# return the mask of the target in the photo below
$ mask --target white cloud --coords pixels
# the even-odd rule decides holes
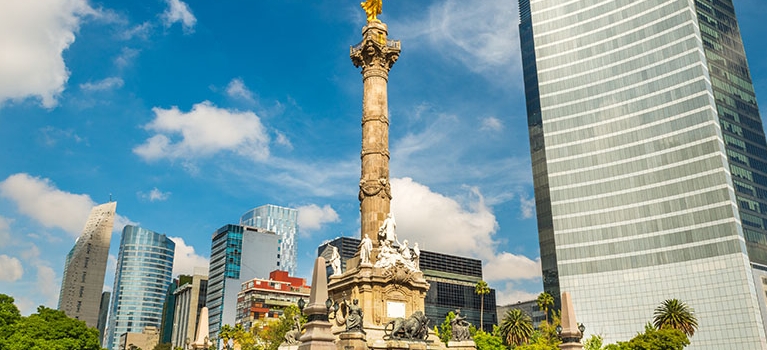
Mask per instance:
[[[520,290],[515,283],[511,282],[506,282],[502,288],[496,289],[496,304],[499,306],[513,304],[537,299],[538,293],[532,293]],[[505,315],[497,315],[498,319],[502,319]]]
[[[189,275],[193,274],[195,267],[202,267],[206,269],[209,267],[209,259],[197,254],[193,246],[186,245],[185,241],[179,237],[169,237],[175,244],[174,262],[173,269],[173,276],[176,276],[180,274],[184,274]]]
[[[113,280],[110,282],[115,282],[113,281],[116,271],[117,261],[117,257],[109,253],[107,262],[105,276],[106,276],[104,284],[103,290],[106,291],[112,292],[113,288],[113,283],[109,283],[108,280]]]
[[[149,193],[139,192],[139,197],[145,200],[149,200],[151,202],[159,201],[163,201],[167,200],[170,196],[172,192],[164,192],[160,191],[157,187],[154,187]]]
[[[471,190],[472,200],[465,208],[455,200],[431,191],[428,187],[418,183],[409,178],[396,179],[391,179],[392,194],[393,198],[391,208],[397,222],[397,229],[400,240],[407,238],[411,242],[419,242],[421,248],[425,250],[436,251],[463,256],[468,256],[486,259],[494,256],[495,242],[492,237],[498,227],[495,217],[491,210],[484,202],[483,197],[476,188]]]
[[[172,26],[175,22],[181,22],[183,28],[186,33],[192,32],[197,20],[196,19],[188,5],[180,0],[167,0],[168,7],[161,17],[165,26],[168,27]]]
[[[114,89],[122,87],[124,83],[123,79],[116,77],[109,77],[102,80],[94,82],[89,82],[80,84],[80,89],[87,91],[101,91]]]
[[[290,140],[284,133],[277,131],[275,131],[276,136],[275,143],[279,145],[283,146],[289,149],[293,148],[292,144]]]
[[[23,268],[21,262],[16,258],[8,256],[3,254],[4,255],[0,255],[0,281],[10,282],[14,282],[20,279],[23,275]]]
[[[340,221],[339,215],[337,213],[329,204],[321,207],[315,204],[309,204],[311,205],[301,206],[297,208],[298,212],[298,224],[301,236],[308,236],[308,232],[319,230],[324,223],[336,222]]]
[[[0,248],[6,246],[11,239],[10,230],[10,225],[12,221],[13,220],[0,216]]]
[[[53,147],[57,145],[60,141],[70,140],[76,143],[80,143],[85,142],[87,146],[88,142],[86,138],[81,137],[77,134],[71,129],[62,129],[56,128],[52,126],[47,126],[40,129],[40,137],[42,142],[48,147]]]
[[[393,199],[391,205],[397,224],[397,232],[400,241],[407,239],[411,242],[418,242],[421,249],[480,259],[484,264],[482,277],[493,285],[506,284],[505,290],[497,291],[499,300],[510,300],[516,298],[525,298],[532,294],[512,288],[516,282],[538,280],[541,275],[540,260],[497,250],[498,243],[494,238],[498,225],[490,207],[486,204],[483,195],[475,188],[469,188],[469,199],[463,205],[456,200],[432,191],[427,187],[408,178],[393,178],[391,182]]]
[[[74,41],[83,16],[97,14],[85,0],[52,0],[48,1],[0,1],[0,52],[4,53],[0,55],[0,105],[7,100],[20,100],[30,97],[38,97],[43,107],[52,108],[57,105],[57,99],[64,89],[70,74],[63,59],[62,54]]]
[[[520,198],[520,211],[521,217],[527,219],[535,217],[535,198],[529,198],[524,195],[520,195],[519,200]]]
[[[433,3],[425,17],[410,18],[400,23],[392,23],[389,28],[398,28],[402,40],[406,40],[414,47],[421,47],[425,49],[439,51],[442,56],[451,57],[459,61],[472,71],[495,74],[499,69],[520,68],[519,42],[517,26],[518,18],[516,2],[503,0],[448,0]]]
[[[37,274],[36,285],[37,289],[46,299],[44,304],[50,307],[55,307],[57,303],[60,289],[55,287],[61,284],[56,279],[56,275],[54,271],[51,267],[45,265],[41,262],[36,264]]]
[[[15,203],[21,213],[35,220],[41,225],[48,228],[60,228],[74,237],[79,237],[83,229],[92,208],[97,205],[88,195],[75,194],[59,190],[49,179],[34,177],[24,173],[19,173],[10,176],[0,183],[0,196],[10,199]],[[114,222],[131,222],[127,218],[117,215]]]
[[[120,54],[114,59],[114,63],[117,67],[121,69],[131,65],[140,52],[140,50],[126,47],[122,49]]]
[[[134,153],[149,161],[165,158],[172,159],[186,159],[210,156],[221,151],[229,151],[254,160],[264,160],[268,158],[270,138],[259,117],[253,112],[243,112],[218,108],[210,102],[206,101],[193,106],[191,112],[185,113],[174,106],[170,109],[153,108],[156,118],[143,128],[158,133],[142,144],[133,149]],[[171,138],[179,136],[180,140],[175,141]]]
[[[254,93],[248,89],[241,78],[234,78],[228,85],[226,89],[226,93],[231,97],[236,98],[240,98],[250,102],[255,102]]]
[[[482,124],[481,130],[498,131],[502,130],[504,126],[503,125],[501,121],[497,118],[493,117],[483,118],[481,125]]]
[[[486,281],[515,280],[541,278],[541,270],[540,259],[533,260],[523,255],[516,255],[506,252],[501,252],[487,260],[483,270],[484,277]]]
[[[144,22],[144,23],[137,25],[126,30],[120,33],[120,38],[124,40],[129,40],[136,37],[146,40],[149,36],[150,31],[153,25],[149,22]]]

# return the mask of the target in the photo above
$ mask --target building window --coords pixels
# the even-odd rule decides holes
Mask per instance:
[[[83,272],[82,275],[82,281],[80,282],[85,283],[86,276],[86,272]]]
[[[79,293],[79,297],[83,297],[84,290],[84,286],[80,286]]]

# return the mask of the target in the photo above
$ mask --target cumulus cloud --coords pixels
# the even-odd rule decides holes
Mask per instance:
[[[227,85],[226,92],[228,96],[235,98],[239,98],[251,102],[255,102],[254,93],[248,89],[241,78],[235,78]]]
[[[434,3],[423,17],[408,18],[401,23],[392,23],[390,28],[401,28],[401,39],[406,40],[414,47],[422,47],[426,49],[439,51],[444,57],[451,57],[465,65],[468,69],[479,72],[492,72],[502,68],[520,69],[517,21],[518,16],[516,3],[503,0],[447,0]]]
[[[170,196],[172,192],[163,192],[161,191],[156,187],[147,193],[141,192],[139,192],[139,197],[145,200],[147,200],[151,202],[159,201],[163,201],[167,200]]]
[[[0,195],[14,202],[21,213],[35,220],[41,225],[48,228],[59,228],[67,232],[73,237],[77,237],[81,234],[91,210],[96,204],[88,195],[76,194],[59,190],[51,180],[34,176],[24,173],[19,173],[10,176],[0,183]],[[117,215],[114,222],[131,222],[127,218]]]
[[[315,204],[309,204],[311,205],[301,206],[297,208],[298,212],[298,216],[297,220],[301,236],[308,236],[308,232],[319,230],[323,224],[340,221],[339,215],[337,213],[329,204],[321,207]]]
[[[496,304],[500,306],[503,305],[515,304],[519,302],[523,302],[537,299],[538,293],[532,293],[520,290],[519,286],[513,282],[508,282],[501,285],[503,286],[496,289]],[[497,315],[500,320],[505,315]]]
[[[197,20],[188,5],[182,1],[178,0],[167,0],[168,7],[161,17],[165,26],[168,27],[172,26],[175,22],[180,22],[185,32],[190,33],[192,32]]]
[[[56,107],[58,97],[63,91],[70,74],[61,54],[75,41],[75,35],[84,16],[97,14],[85,0],[52,0],[48,1],[0,1],[0,52],[4,53],[0,57],[0,105],[7,100],[20,100],[30,97],[38,97],[43,107],[50,108]]]
[[[418,183],[409,178],[393,178],[391,182],[393,199],[390,207],[397,222],[398,237],[406,237],[412,242],[419,242],[419,246],[424,250],[437,251],[455,255],[481,259],[485,263],[483,279],[494,284],[540,278],[541,270],[539,259],[533,260],[525,256],[496,250],[498,245],[494,238],[498,225],[490,207],[485,202],[483,196],[477,188],[469,188],[470,195],[468,203],[461,204],[456,200],[434,192],[426,186]],[[511,289],[507,291],[497,291],[504,298],[509,298],[516,293],[525,293]]]
[[[37,274],[36,283],[37,290],[46,298],[45,305],[54,306],[57,304],[60,290],[61,289],[54,287],[61,284],[56,279],[56,275],[54,271],[51,267],[45,265],[41,262],[36,265]]]
[[[140,52],[140,50],[125,47],[121,51],[119,55],[114,59],[114,63],[117,67],[121,69],[130,66],[133,62]]]
[[[14,257],[12,257],[2,254],[4,255],[0,255],[0,281],[13,282],[19,280],[23,275],[23,268],[20,260]]]
[[[196,253],[194,247],[186,244],[182,237],[169,237],[175,244],[174,262],[173,269],[173,277],[182,274],[191,275],[196,267],[200,267],[208,269],[209,265],[209,259]]]
[[[99,91],[110,90],[122,87],[124,83],[123,79],[116,77],[109,77],[102,80],[80,84],[80,89],[87,91]]]
[[[219,152],[228,151],[255,160],[264,160],[268,158],[270,138],[259,117],[254,112],[243,112],[218,108],[210,102],[207,101],[194,105],[191,111],[186,113],[181,111],[175,106],[170,109],[153,108],[156,118],[143,127],[147,130],[158,133],[148,139],[145,143],[134,148],[133,152],[148,161],[166,158],[171,159],[186,159],[211,156]]]
[[[117,263],[117,256],[110,254],[108,256],[105,275],[106,276],[104,284],[103,290],[106,291],[112,292],[113,288],[113,283],[106,281],[111,278],[114,283],[113,278],[115,276]]]
[[[137,25],[127,29],[120,33],[119,37],[124,40],[129,40],[133,38],[140,38],[146,40],[149,36],[150,32],[152,28],[152,24],[149,22],[144,22],[144,23]]]

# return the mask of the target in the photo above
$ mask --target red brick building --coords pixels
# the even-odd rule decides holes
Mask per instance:
[[[255,279],[242,283],[240,292],[238,293],[237,302],[236,324],[242,324],[245,329],[250,329],[256,321],[262,321],[275,320],[283,314],[283,309],[289,305],[296,304],[301,297],[307,302],[311,289],[304,278],[290,277],[287,271],[274,270],[270,274],[268,280],[262,279]]]

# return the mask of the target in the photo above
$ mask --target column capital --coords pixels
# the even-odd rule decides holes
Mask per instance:
[[[384,23],[376,22],[372,22],[363,28],[363,38],[361,42],[350,48],[350,57],[355,67],[362,67],[364,75],[368,70],[382,70],[381,75],[386,76],[393,65],[398,59],[401,49],[399,40],[390,40],[387,36],[387,28]]]

